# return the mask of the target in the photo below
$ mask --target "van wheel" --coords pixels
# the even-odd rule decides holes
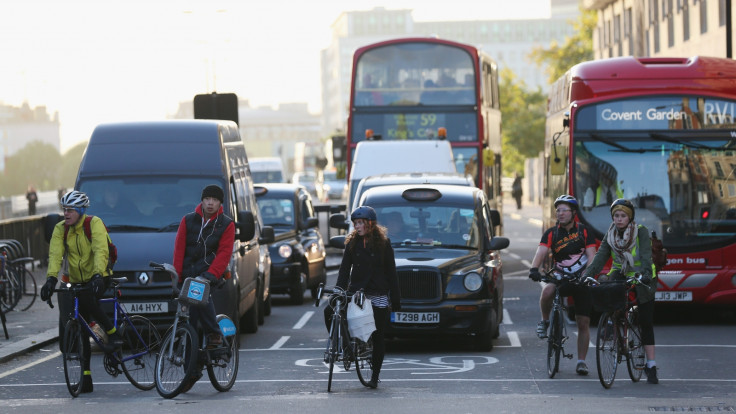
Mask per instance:
[[[306,275],[302,272],[300,275],[300,282],[294,286],[290,290],[290,295],[291,303],[295,305],[302,305],[304,302],[304,295],[306,288]]]
[[[270,316],[272,311],[272,298],[270,294],[269,294],[265,302],[264,307],[264,312],[265,316]]]
[[[258,329],[258,308],[259,308],[257,300],[251,307],[243,316],[240,320],[241,329],[246,333],[256,333]]]

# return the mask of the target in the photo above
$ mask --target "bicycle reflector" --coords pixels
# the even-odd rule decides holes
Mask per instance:
[[[411,189],[405,190],[402,194],[403,198],[409,201],[434,201],[441,198],[442,194],[438,190],[434,189],[428,189],[419,188],[415,189]]]

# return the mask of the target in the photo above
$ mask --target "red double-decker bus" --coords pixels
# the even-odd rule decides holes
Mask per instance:
[[[354,55],[350,103],[346,144],[346,164],[348,178],[354,151],[358,143],[371,137],[383,140],[422,140],[447,139],[451,144],[457,171],[472,176],[478,187],[484,189],[494,208],[501,210],[501,115],[499,101],[498,67],[488,55],[469,45],[433,38],[403,38],[372,44],[358,49]]]
[[[550,92],[545,146],[544,227],[554,225],[553,201],[558,195],[568,193],[576,197],[581,205],[579,217],[600,239],[611,223],[610,205],[615,198],[627,198],[636,205],[635,221],[656,232],[668,251],[667,265],[658,275],[657,301],[732,306],[736,303],[736,146],[736,62],[730,59],[704,57],[682,58],[645,58],[622,57],[582,63],[574,66],[553,85]]]

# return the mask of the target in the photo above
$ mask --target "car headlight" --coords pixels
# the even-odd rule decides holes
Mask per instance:
[[[291,246],[287,244],[282,244],[284,245],[279,246],[279,251],[278,249],[279,255],[283,258],[287,258],[291,256],[292,254],[292,250]]]
[[[472,272],[465,275],[463,283],[465,288],[469,291],[474,292],[478,290],[482,287],[482,277],[478,273]]]

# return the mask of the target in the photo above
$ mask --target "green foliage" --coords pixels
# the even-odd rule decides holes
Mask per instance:
[[[500,102],[503,113],[502,139],[503,163],[503,175],[512,176],[514,172],[524,173],[524,159],[537,157],[544,147],[544,128],[546,112],[546,96],[539,87],[535,90],[529,90],[523,80],[518,80],[510,69],[503,69],[500,75]]]
[[[548,80],[550,84],[564,75],[566,71],[576,64],[586,61],[593,60],[592,35],[597,23],[597,10],[585,10],[581,8],[580,13],[580,20],[570,22],[574,28],[575,35],[566,38],[563,44],[559,45],[556,41],[553,41],[548,49],[540,47],[534,49],[530,56],[535,63],[540,67],[547,67]]]
[[[16,153],[6,158],[5,163],[5,171],[0,174],[0,196],[6,196],[21,195],[26,193],[28,186],[34,186],[37,191],[45,191],[56,190],[61,186],[71,189],[75,181],[77,172],[86,143],[77,145],[62,156],[53,145],[37,141],[28,144]]]

